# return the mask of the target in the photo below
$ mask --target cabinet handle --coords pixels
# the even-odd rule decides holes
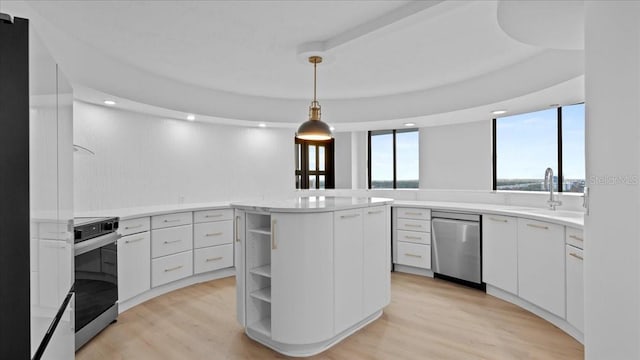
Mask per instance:
[[[378,210],[376,211],[368,211],[368,214],[376,214],[381,213],[384,211],[382,210]]]
[[[134,226],[129,226],[125,227],[125,230],[134,229],[139,228],[143,226],[143,224],[139,224]]]
[[[509,222],[505,219],[501,219],[493,217],[489,217],[490,220],[498,222],[502,222],[506,223]]]
[[[421,212],[407,212],[404,214],[409,215],[417,216],[421,216],[424,214]]]
[[[407,227],[422,228],[422,225],[414,224],[405,224],[406,228]]]
[[[550,227],[546,226],[534,224],[527,223],[527,226],[540,229],[548,230],[549,228]]]
[[[579,241],[584,241],[584,239],[578,236],[574,235],[570,235],[569,237]]]
[[[103,261],[103,264],[111,265],[115,265],[115,263],[113,262]]]
[[[360,214],[358,213],[354,214],[346,215],[341,215],[340,217],[341,219],[354,218],[360,216]]]
[[[213,218],[220,217],[224,214],[217,213],[219,214],[215,214],[205,215],[205,218]]]
[[[220,257],[208,258],[207,257],[206,262],[215,261],[222,260],[223,258],[222,256],[218,256]]]
[[[65,231],[59,231],[61,232],[54,231],[50,231],[47,233],[54,234],[64,234],[67,232]]]
[[[422,258],[422,255],[413,254],[411,253],[405,253],[405,256],[413,257],[418,258]]]
[[[172,268],[164,269],[164,272],[168,272],[180,269],[181,268],[183,268],[183,265],[180,265]]]
[[[208,236],[206,237],[214,236],[218,236],[223,234],[223,232],[217,232],[215,233],[209,233],[204,236]]]
[[[580,260],[583,260],[583,257],[575,253],[569,253],[569,255],[576,258]]]
[[[182,240],[183,239],[179,239],[175,240],[169,241],[164,241],[164,244],[167,244],[181,242]]]
[[[61,249],[67,247],[64,245],[42,245],[43,247],[48,248],[59,248]]]
[[[240,242],[240,233],[239,228],[240,220],[240,216],[236,216],[236,242]]]
[[[407,239],[420,240],[423,238],[415,236],[411,236],[405,235],[406,240]]]
[[[168,220],[170,219],[165,219],[164,221],[165,223],[178,222],[181,220],[179,219],[174,219]]]
[[[125,243],[130,243],[140,241],[144,239],[144,237],[138,237],[140,238],[133,239],[129,239],[125,240]]]
[[[277,249],[276,237],[276,233],[275,229],[277,222],[274,218],[272,221],[271,228],[271,236],[272,248],[273,250]]]

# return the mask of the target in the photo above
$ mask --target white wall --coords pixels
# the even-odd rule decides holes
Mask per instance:
[[[95,151],[95,156],[74,154],[74,181],[75,211],[107,209],[148,205],[235,200],[257,197],[274,197],[294,191],[294,130],[235,127],[167,119],[79,102],[74,102],[74,143]]]
[[[426,127],[420,128],[419,140],[420,158],[420,189],[490,190],[492,178],[492,159],[491,120],[485,120],[452,125]]]
[[[334,156],[335,178],[335,188],[340,189],[351,188],[352,176],[352,137],[350,132],[334,133]]]
[[[585,359],[640,359],[640,230],[638,221],[640,217],[640,191],[638,183],[640,172],[640,107],[637,102],[640,97],[640,3],[627,1],[586,1],[585,35],[587,180],[591,190],[589,215],[585,216]]]

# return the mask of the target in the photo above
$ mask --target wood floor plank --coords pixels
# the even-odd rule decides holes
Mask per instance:
[[[553,325],[521,308],[481,292],[441,280],[400,273],[392,273],[392,301],[379,319],[324,353],[308,358],[314,360],[363,359],[426,360],[465,359],[584,359],[584,349],[582,345]],[[110,326],[76,353],[77,360],[160,359],[227,359],[231,360],[258,359],[284,359],[288,358],[250,340],[236,322],[234,278],[226,278],[183,288],[148,301],[120,314],[118,322]]]

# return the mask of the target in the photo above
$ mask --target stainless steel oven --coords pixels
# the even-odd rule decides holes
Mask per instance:
[[[116,232],[118,225],[118,218],[75,218],[74,226],[75,280],[74,284],[75,294],[75,345],[76,351],[106,327],[117,319],[118,310],[117,243],[119,236]]]

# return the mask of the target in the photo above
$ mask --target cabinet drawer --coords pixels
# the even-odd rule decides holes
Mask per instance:
[[[566,243],[576,247],[580,249],[584,249],[584,240],[583,231],[580,229],[578,229],[570,227],[566,227],[565,240]]]
[[[194,224],[194,248],[199,248],[225,244],[231,244],[233,241],[233,220],[226,220],[228,221],[223,221]]]
[[[397,219],[397,230],[405,230],[417,232],[430,232],[430,220],[417,220],[401,219]]]
[[[217,210],[211,210],[197,211],[193,213],[194,219],[194,223],[209,222],[213,221],[230,220],[233,218],[233,209],[219,209]]]
[[[396,208],[396,213],[397,218],[411,219],[420,220],[429,220],[431,217],[431,209],[415,208]]]
[[[397,230],[397,240],[399,241],[415,243],[423,244],[428,245],[430,244],[430,233],[419,232],[411,231]]]
[[[186,226],[175,227],[164,229],[152,230],[151,243],[152,243],[151,252],[152,258],[155,258],[189,250],[192,250],[193,241],[192,240],[192,225],[184,225]]]
[[[431,254],[430,245],[424,245],[399,241],[398,244],[397,254],[398,264],[428,269],[431,267]]]
[[[181,253],[175,254],[152,260],[151,264],[152,280],[151,278],[152,287],[154,287],[187,277],[193,274],[193,251],[187,251]]]
[[[198,249],[194,250],[194,273],[196,274],[215,270],[233,266],[233,246],[231,243],[226,245],[221,245]]]
[[[192,222],[192,212],[184,212],[182,213],[176,213],[164,215],[159,215],[151,217],[151,223],[152,229],[158,229],[176,226],[191,224]]]
[[[38,224],[39,231],[38,235],[40,239],[57,240],[65,240],[69,239],[71,233],[68,230],[67,224],[51,222],[43,222]]]
[[[143,218],[127,219],[129,220],[120,221],[119,226],[118,233],[123,236],[125,236],[136,233],[144,232],[150,230],[150,217],[141,217]]]

